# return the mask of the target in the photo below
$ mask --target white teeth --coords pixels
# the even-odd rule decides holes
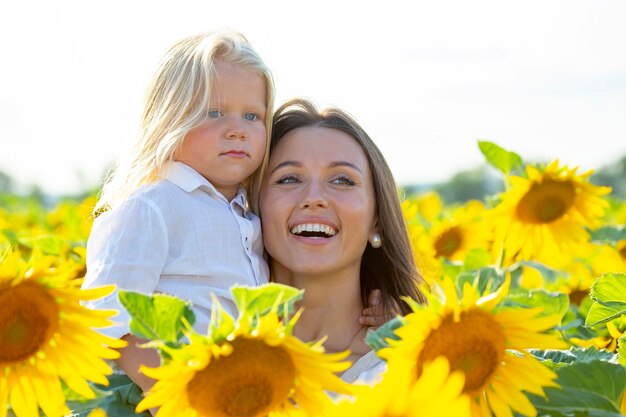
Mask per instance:
[[[296,234],[300,234],[303,232],[322,232],[329,236],[334,236],[337,232],[335,229],[327,225],[321,224],[301,224],[296,226],[291,229],[291,233]]]

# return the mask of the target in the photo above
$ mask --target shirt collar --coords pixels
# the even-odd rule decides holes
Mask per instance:
[[[231,204],[211,183],[194,169],[183,162],[175,161],[167,161],[161,171],[161,177],[176,185],[184,191],[189,193],[197,189],[210,193],[230,204]],[[238,205],[242,208],[244,213],[248,211],[247,204],[247,195],[244,187],[240,185],[236,194],[231,203]]]

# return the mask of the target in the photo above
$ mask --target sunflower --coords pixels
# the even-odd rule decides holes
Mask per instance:
[[[536,268],[525,266],[521,266],[521,274],[519,283],[520,287],[527,289],[539,289],[545,287],[544,278],[540,271]]]
[[[439,280],[442,274],[442,264],[436,256],[436,252],[429,237],[423,215],[420,211],[423,208],[417,200],[407,200],[402,203],[403,215],[406,221],[409,238],[417,269],[429,285]],[[427,211],[430,220],[435,217],[434,212],[440,213],[440,209],[439,205],[433,203],[432,200],[441,203],[436,194],[432,194],[435,195],[425,199],[430,204],[426,204]]]
[[[433,247],[430,239],[426,231],[420,226],[413,224],[408,224],[408,234],[415,261],[416,267],[420,274],[426,281],[430,285],[440,280],[443,273],[442,261],[436,257],[436,252]]]
[[[157,381],[144,400],[137,407],[138,412],[159,406],[158,417],[170,416],[193,417],[199,416],[234,417],[280,416],[303,412],[314,415],[332,405],[332,401],[324,390],[329,390],[339,393],[351,393],[350,386],[339,379],[334,373],[345,370],[349,366],[349,362],[340,362],[349,353],[325,354],[320,341],[315,344],[304,343],[291,334],[298,315],[285,325],[280,320],[275,307],[271,311],[253,320],[241,320],[242,314],[230,333],[225,338],[221,334],[217,339],[191,332],[187,335],[190,342],[177,349],[166,350],[172,359],[157,368],[141,367],[142,372]]]
[[[615,323],[620,320],[615,320],[615,322],[606,322],[606,331],[601,331],[602,335],[598,335],[597,337],[590,339],[570,338],[569,340],[572,344],[586,348],[593,346],[597,349],[604,349],[608,351],[616,353],[618,346],[619,340],[624,334],[626,330],[619,330]],[[621,320],[621,323],[626,323],[626,320]],[[622,327],[626,328],[626,326]]]
[[[621,257],[625,264],[626,264],[626,240],[622,240],[617,243],[617,249]]]
[[[441,216],[444,204],[437,192],[433,191],[429,191],[418,196],[406,200],[402,202],[402,209],[406,218],[410,220],[418,217],[428,223],[432,222]]]
[[[587,241],[589,236],[584,227],[596,228],[608,205],[602,197],[610,192],[610,188],[589,184],[589,177],[593,171],[588,171],[583,174],[576,174],[577,169],[559,165],[558,161],[553,161],[542,171],[530,165],[526,169],[529,178],[511,177],[511,188],[503,194],[501,202],[492,211],[495,224],[495,240],[503,245],[495,250],[503,249],[508,258],[513,260],[522,259],[549,260],[559,256],[581,242]]]
[[[571,304],[578,305],[588,296],[591,287],[598,276],[608,272],[626,272],[626,262],[623,261],[618,251],[613,246],[606,244],[584,243],[579,245],[566,255],[562,256],[558,262],[553,262],[552,267],[557,269],[557,277],[555,282],[551,283],[546,283],[545,288],[551,291],[558,291],[568,295]]]
[[[599,276],[605,273],[614,272],[626,273],[626,240],[621,240],[615,245],[601,244],[603,245],[595,245],[595,251],[589,258],[589,262],[593,270],[594,275]]]
[[[560,321],[559,317],[541,315],[542,308],[495,308],[508,292],[510,278],[507,278],[497,292],[480,297],[479,292],[467,283],[464,288],[462,299],[459,299],[452,279],[446,278],[440,283],[446,301],[441,302],[431,296],[430,308],[414,307],[414,312],[406,316],[406,324],[395,331],[401,340],[390,342],[390,347],[380,350],[380,355],[389,361],[404,360],[411,362],[411,371],[416,379],[425,371],[425,366],[439,356],[447,357],[453,371],[462,370],[465,375],[464,393],[471,397],[472,415],[490,417],[492,412],[498,417],[509,416],[513,410],[524,415],[535,416],[537,412],[522,391],[543,395],[543,387],[556,386],[554,373],[527,353],[526,348],[559,348],[567,346],[559,337],[545,332]]]
[[[429,232],[432,237],[432,243],[436,257],[443,257],[450,260],[454,260],[463,261],[469,250],[476,249],[489,249],[492,238],[492,232],[488,223],[484,221],[483,216],[485,209],[482,203],[478,201],[470,201],[465,205],[456,209],[452,214],[441,221],[433,222]]]
[[[80,306],[81,301],[100,298],[112,292],[112,287],[81,291],[79,280],[71,279],[73,270],[59,271],[51,267],[51,259],[33,251],[33,257],[27,262],[23,261],[17,251],[6,251],[0,262],[0,373],[0,416],[5,417],[9,403],[16,416],[39,416],[39,407],[48,416],[61,416],[68,413],[61,384],[61,380],[72,390],[88,399],[96,397],[87,381],[108,385],[105,375],[112,371],[103,359],[113,359],[119,357],[118,352],[107,347],[123,347],[125,342],[103,336],[91,329],[108,326],[112,323],[107,319],[116,312],[90,310]]]
[[[95,408],[95,409],[91,411],[87,417],[107,417],[107,412],[100,408]]]
[[[67,240],[87,240],[90,233],[93,222],[92,212],[96,203],[96,196],[89,196],[79,203],[61,202],[51,211],[47,212],[45,218],[45,223],[50,232]]]
[[[470,417],[470,398],[462,393],[464,384],[464,377],[462,371],[451,372],[447,359],[441,356],[431,362],[424,365],[423,372],[416,381],[406,370],[410,367],[403,361],[391,361],[380,382],[372,387],[360,387],[355,399],[340,399],[337,405],[326,417],[343,417],[347,416],[370,417],[428,417],[432,416],[445,417]]]

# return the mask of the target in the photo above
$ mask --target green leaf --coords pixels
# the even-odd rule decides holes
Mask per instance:
[[[464,265],[458,263],[454,263],[444,258],[442,264],[442,275],[448,276],[454,280],[456,280],[461,273],[462,273],[464,269]]]
[[[616,302],[626,303],[626,274],[622,273],[607,273],[602,275],[596,280],[592,286],[590,294],[593,299],[601,303]]]
[[[480,150],[485,157],[488,163],[505,174],[506,176],[514,169],[521,166],[523,162],[521,157],[516,153],[504,149],[494,143],[487,141],[478,141],[478,145]]]
[[[590,231],[591,241],[595,243],[606,244],[611,244],[613,245],[622,240],[626,240],[626,227],[623,225],[618,226],[610,225],[606,225],[594,230]]]
[[[610,321],[626,313],[626,303],[620,302],[609,302],[602,304],[599,302],[594,302],[588,312],[585,322],[585,327],[590,327],[594,325]]]
[[[216,297],[214,296],[212,316],[208,332],[211,338],[214,343],[221,343],[232,333],[236,326],[235,319],[228,314],[223,308]]]
[[[626,367],[626,333],[624,333],[618,340],[618,347],[617,351],[618,355],[618,360],[619,362],[622,366]]]
[[[48,255],[59,256],[62,248],[66,242],[60,237],[55,235],[40,235],[38,236],[18,237],[17,239],[18,243],[30,249],[39,248],[43,253]]]
[[[376,351],[389,346],[389,340],[399,340],[400,338],[395,334],[395,330],[403,326],[405,322],[404,317],[398,316],[390,320],[378,328],[377,330],[368,332],[365,339],[366,344]]]
[[[91,389],[94,391],[95,395],[94,399],[88,399],[84,397],[67,386],[67,384],[61,381],[61,387],[65,398],[67,402],[73,402],[93,405],[98,402],[112,394],[108,390],[100,385],[92,383],[89,384]]]
[[[463,265],[463,269],[467,271],[474,270],[489,266],[491,263],[491,255],[486,249],[482,248],[475,248],[470,250],[467,254]]]
[[[597,360],[589,362],[578,362],[571,365],[558,368],[555,371],[558,376],[556,381],[561,388],[545,388],[547,399],[528,393],[529,398],[540,414],[546,412],[551,414],[555,412],[567,415],[612,415],[609,413],[619,413],[619,402],[626,386],[626,369],[619,365],[602,361]]]
[[[594,301],[590,308],[586,318],[585,325],[587,327],[606,322],[626,313],[626,274],[620,273],[607,273],[600,276],[593,284],[590,292],[590,296]]]
[[[463,287],[466,281],[467,282],[476,287],[478,291],[482,294],[484,294],[488,287],[492,293],[495,291],[501,286],[504,281],[504,275],[498,272],[497,268],[491,267],[486,267],[475,271],[467,272],[463,272],[458,275],[456,279],[456,286],[459,296],[462,296]]]
[[[235,303],[241,315],[245,313],[253,316],[262,315],[267,312],[279,301],[278,311],[279,315],[284,314],[283,310],[283,306],[288,306],[287,314],[293,311],[295,302],[301,299],[304,291],[290,286],[276,283],[270,283],[257,287],[250,287],[237,285],[230,288]]]
[[[538,359],[542,361],[550,362],[557,365],[567,365],[575,363],[590,363],[596,361],[602,361],[612,363],[617,363],[617,355],[614,354],[605,350],[599,350],[594,347],[585,348],[579,347],[571,347],[567,350],[548,349],[544,350],[534,349],[530,349],[527,351]]]
[[[109,385],[106,387],[107,391],[107,396],[99,398],[96,402],[92,400],[84,403],[80,402],[68,401],[67,405],[72,410],[71,417],[88,417],[90,412],[95,408],[99,407],[106,411],[107,415],[111,417],[120,416],[148,417],[152,415],[147,411],[140,413],[135,413],[135,407],[144,397],[142,390],[125,375],[112,374],[108,376]],[[97,384],[89,384],[96,391],[103,386]]]
[[[130,329],[135,336],[149,340],[162,341],[168,343],[176,343],[181,339],[185,330],[182,319],[184,318],[192,325],[196,318],[191,308],[191,303],[167,294],[159,294],[147,295],[129,291],[120,290],[118,295],[121,304],[131,316]]]
[[[112,395],[112,392],[102,388],[100,385],[89,383],[90,387],[94,392],[96,396],[92,399],[88,399],[83,397],[79,394],[69,388],[66,384],[62,382],[62,389],[67,406],[72,410],[72,415],[92,410],[100,406],[108,397]]]
[[[567,295],[559,292],[549,292],[543,289],[535,290],[530,290],[521,288],[512,289],[501,305],[503,306],[524,307],[528,308],[533,307],[543,307],[543,315],[557,315],[562,319],[568,311],[569,305],[569,299]]]
[[[2,232],[6,239],[9,243],[14,245],[14,244],[18,243],[18,237],[17,233],[13,230],[7,229],[3,229]]]

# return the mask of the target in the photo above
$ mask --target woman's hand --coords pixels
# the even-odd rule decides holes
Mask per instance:
[[[363,310],[363,314],[359,319],[360,324],[371,327],[367,330],[376,330],[377,328],[393,318],[401,312],[399,305],[393,300],[391,309],[387,309],[382,302],[382,297],[380,289],[375,289],[369,294],[368,301],[368,306]]]

